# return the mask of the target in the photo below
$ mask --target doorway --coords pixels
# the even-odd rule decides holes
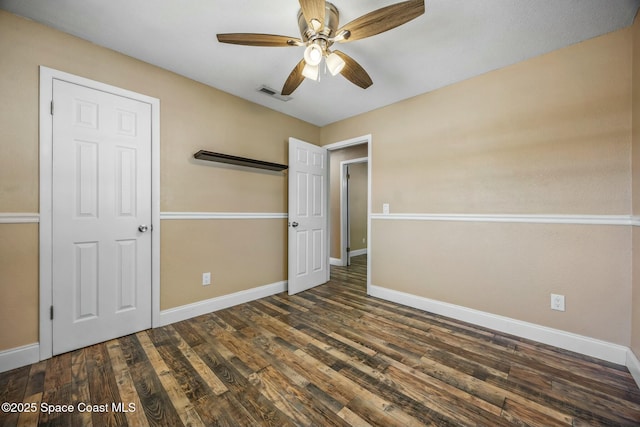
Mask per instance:
[[[367,253],[368,238],[367,231],[367,185],[368,181],[367,172],[368,157],[362,157],[356,159],[341,161],[340,166],[341,171],[340,176],[340,237],[341,259],[343,267],[351,265],[351,257],[363,255]]]
[[[364,232],[366,247],[366,273],[367,293],[371,282],[371,223],[370,219],[371,211],[371,181],[372,159],[371,155],[372,141],[371,134],[358,137],[323,146],[329,151],[330,173],[330,183],[329,198],[330,212],[329,216],[330,230],[330,248],[329,253],[331,266],[342,266],[347,264],[348,257],[342,253],[347,247],[343,237],[347,235],[341,231],[345,226],[342,220],[341,197],[343,181],[340,175],[343,171],[341,161],[358,160],[366,167],[366,235]]]

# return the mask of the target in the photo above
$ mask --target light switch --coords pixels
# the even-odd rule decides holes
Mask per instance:
[[[389,214],[390,212],[390,207],[388,203],[384,203],[383,206],[383,214]]]

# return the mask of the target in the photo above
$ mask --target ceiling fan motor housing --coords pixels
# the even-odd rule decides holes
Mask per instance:
[[[306,42],[312,41],[316,39],[322,39],[326,41],[328,39],[335,36],[335,32],[339,27],[339,13],[337,8],[330,2],[326,2],[325,17],[324,27],[317,31],[315,31],[309,27],[309,23],[305,19],[301,9],[298,13],[298,23],[302,39]]]

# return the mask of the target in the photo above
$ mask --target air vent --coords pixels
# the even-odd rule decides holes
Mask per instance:
[[[286,102],[292,99],[290,96],[284,96],[280,94],[281,93],[265,85],[262,85],[257,91],[284,102]]]
[[[272,96],[276,94],[277,92],[264,86],[260,88],[259,91],[269,95]]]

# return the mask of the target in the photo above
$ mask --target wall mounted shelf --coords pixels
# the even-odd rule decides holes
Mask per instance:
[[[271,170],[274,171],[283,171],[289,167],[286,165],[258,160],[242,157],[235,156],[219,153],[201,150],[194,154],[194,158],[202,160],[248,167]]]

